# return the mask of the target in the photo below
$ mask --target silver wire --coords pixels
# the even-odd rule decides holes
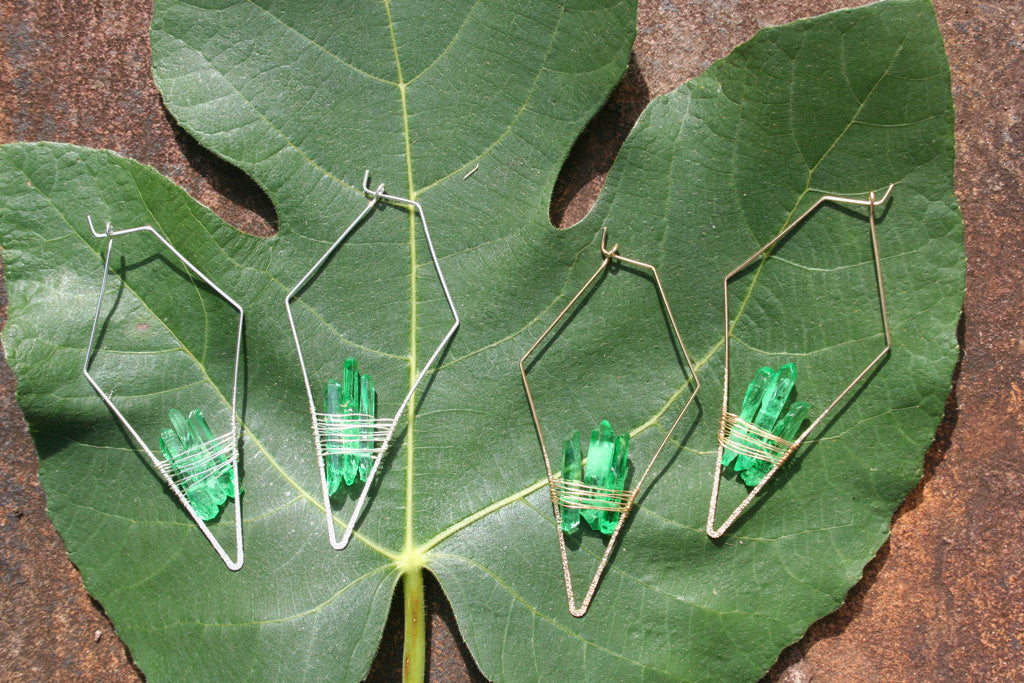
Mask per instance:
[[[240,569],[244,562],[241,503],[238,466],[238,442],[239,438],[236,409],[241,345],[244,322],[244,310],[235,300],[213,282],[152,227],[147,225],[115,231],[108,220],[104,232],[96,232],[91,217],[87,216],[90,230],[94,237],[108,239],[101,286],[83,367],[83,374],[112,412],[146,454],[161,477],[178,498],[227,567],[233,571]],[[239,319],[231,399],[231,428],[228,435],[218,437],[218,441],[230,435],[231,439],[231,464],[233,468],[236,556],[233,561],[191,504],[181,487],[172,474],[165,466],[165,460],[156,456],[129,421],[114,404],[112,396],[103,390],[89,371],[93,356],[93,348],[109,272],[109,263],[115,237],[137,232],[150,232],[171,252],[177,257],[188,270],[196,275],[239,312]]]
[[[331,547],[338,551],[344,549],[349,543],[384,454],[390,446],[390,442],[399,419],[407,407],[423,379],[460,325],[460,320],[447,284],[442,272],[430,234],[422,206],[414,200],[384,193],[384,183],[372,190],[368,185],[370,173],[367,169],[363,179],[363,192],[370,197],[366,206],[284,298],[287,315],[294,339],[308,399],[321,482],[322,493]],[[337,537],[326,476],[319,419],[308,373],[290,301],[297,293],[321,268],[326,261],[373,210],[380,200],[411,207],[418,214],[433,264],[454,321],[404,397],[393,419],[379,422],[387,425],[380,439],[373,439],[378,445],[371,449],[374,453],[373,462],[340,541]]]

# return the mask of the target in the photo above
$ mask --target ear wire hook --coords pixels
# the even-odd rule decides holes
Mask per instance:
[[[892,345],[876,230],[875,207],[884,204],[889,198],[896,183],[891,183],[881,198],[877,199],[873,190],[867,200],[833,195],[823,195],[800,215],[786,226],[771,240],[723,278],[724,308],[724,346],[723,399],[716,465],[706,527],[707,536],[718,539],[725,533],[775,474],[821,422],[884,357],[890,353]],[[771,249],[796,228],[820,206],[827,202],[868,207],[869,227],[875,273],[882,317],[885,345],[879,354],[861,371],[805,430],[791,443],[776,439],[778,455],[771,468],[733,511],[721,526],[715,529],[715,522],[724,448],[737,416],[728,413],[730,360],[730,324],[728,286],[729,280]],[[761,431],[751,425],[744,427],[752,433]],[[761,434],[765,438],[775,438],[770,434]],[[730,442],[730,446],[735,448],[735,442]]]
[[[608,230],[606,226],[602,227],[601,249],[602,255],[606,258],[611,258],[616,256],[619,248],[619,243],[614,244],[609,250],[606,246],[607,242],[607,234]]]
[[[106,222],[105,232],[100,233],[95,230],[91,216],[87,216],[91,232],[95,237],[108,239],[100,292],[83,365],[83,374],[104,402],[147,455],[151,463],[188,512],[228,568],[234,571],[240,569],[244,561],[244,553],[242,535],[242,517],[238,465],[239,458],[238,447],[239,434],[236,409],[241,346],[244,323],[244,310],[237,302],[211,280],[151,226],[147,225],[115,231],[110,222]],[[173,469],[166,460],[157,457],[113,401],[113,392],[106,393],[89,371],[93,357],[96,332],[105,292],[114,237],[136,232],[149,232],[181,261],[183,265],[229,303],[239,314],[231,400],[231,432],[216,438],[217,449],[230,450],[230,461],[233,473],[235,524],[236,558],[232,560],[188,499],[180,484],[174,478]]]
[[[390,446],[390,441],[399,420],[425,376],[430,370],[459,327],[460,319],[440,265],[421,204],[414,200],[384,193],[384,183],[373,189],[369,186],[370,171],[366,169],[361,189],[369,198],[368,204],[286,296],[285,305],[297,351],[312,418],[330,545],[337,550],[343,550],[349,543],[384,455]],[[381,444],[373,449],[375,454],[364,484],[340,541],[336,536],[322,450],[324,439],[320,429],[319,418],[290,301],[312,278],[329,258],[372,211],[381,200],[413,208],[419,217],[432,262],[454,322],[416,377],[392,419],[386,420],[377,420],[374,442]]]

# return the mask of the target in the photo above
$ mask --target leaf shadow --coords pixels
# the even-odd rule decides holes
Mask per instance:
[[[94,342],[91,352],[86,360],[86,367],[91,365],[99,351],[107,334],[112,318],[120,303],[126,288],[125,276],[127,268],[123,254],[120,258],[119,279],[119,285],[116,291],[113,302],[102,322],[98,325]],[[114,415],[113,410],[110,415]],[[115,421],[120,425],[119,421]]]
[[[558,228],[566,228],[581,221],[595,203],[620,149],[650,100],[652,95],[637,57],[637,50],[630,53],[627,69],[606,102],[587,124],[574,143],[561,168],[552,190],[549,208],[549,221]]]
[[[198,180],[184,178],[183,186],[203,204],[209,207],[224,220],[249,234],[261,237],[273,237],[279,230],[279,218],[273,202],[265,190],[243,170],[204,147],[181,126],[161,101],[161,108],[165,119],[173,132],[174,142]]]

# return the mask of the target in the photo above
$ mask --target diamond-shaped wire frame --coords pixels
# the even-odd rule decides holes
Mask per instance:
[[[89,222],[91,232],[95,237],[108,239],[103,275],[94,319],[83,366],[83,373],[87,379],[119,421],[146,453],[157,473],[174,493],[229,569],[236,571],[243,565],[244,559],[242,528],[242,510],[239,480],[238,431],[236,405],[240,356],[244,319],[243,308],[186,258],[158,232],[149,225],[115,231],[108,221],[104,232],[96,232],[90,217]],[[150,232],[192,272],[202,280],[239,313],[238,331],[236,343],[231,400],[231,430],[215,439],[218,452],[230,452],[229,460],[233,475],[236,555],[233,561],[189,501],[181,484],[174,476],[174,469],[162,458],[157,457],[114,403],[111,395],[104,391],[89,371],[99,318],[105,293],[114,238],[136,232]]]
[[[620,245],[616,244],[609,249],[606,245],[607,227],[602,229],[601,249],[603,260],[596,271],[546,329],[519,361],[519,367],[531,412],[543,454],[553,506],[569,609],[572,616],[581,617],[586,614],[623,526],[648,475],[684,415],[694,400],[700,384],[690,356],[683,342],[656,269],[653,265],[625,257],[618,253]],[[626,492],[618,504],[619,516],[618,522],[608,542],[597,569],[581,604],[577,605],[568,560],[567,548],[563,529],[558,483],[560,479],[554,473],[533,396],[527,376],[525,362],[540,346],[553,330],[577,304],[612,262],[616,261],[650,271],[656,284],[661,305],[670,322],[675,341],[682,352],[690,375],[693,379],[694,387],[652,458],[633,488]]]
[[[460,325],[460,320],[439,263],[422,207],[417,201],[384,193],[384,183],[373,190],[368,185],[370,173],[367,169],[363,181],[363,192],[370,197],[367,205],[285,297],[285,304],[298,355],[309,405],[330,545],[336,550],[343,550],[349,543],[381,462],[388,450],[397,423],[422,381]],[[361,432],[364,428],[372,431],[373,449],[363,449],[372,452],[372,465],[340,541],[337,538],[325,468],[325,459],[328,442],[335,448],[349,449],[344,440],[323,431],[329,429],[331,416],[318,413],[316,406],[290,302],[321,269],[326,262],[361,224],[381,200],[412,208],[419,217],[432,262],[454,321],[418,375],[392,418],[372,420],[367,416],[358,416],[359,422],[346,424],[346,428]]]
[[[877,239],[875,219],[875,207],[884,204],[891,194],[894,184],[890,184],[881,198],[877,198],[872,190],[867,200],[828,195],[822,196],[771,240],[723,278],[724,304],[724,374],[723,401],[718,439],[719,443],[706,529],[707,536],[717,539],[724,534],[816,427],[853,388],[882,361],[891,349],[891,340]],[[874,267],[883,325],[885,345],[881,351],[792,443],[781,442],[781,452],[769,471],[719,527],[715,527],[718,497],[721,477],[723,451],[736,416],[729,414],[730,326],[728,287],[730,280],[767,252],[771,250],[819,207],[826,202],[851,205],[868,206],[869,226]]]

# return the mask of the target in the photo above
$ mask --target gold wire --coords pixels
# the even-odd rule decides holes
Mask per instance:
[[[775,464],[793,447],[793,443],[741,419],[736,414],[726,413],[722,415],[718,437],[719,446],[745,456]]]
[[[612,511],[628,513],[637,490],[629,490],[609,489],[573,481],[567,481],[561,478],[560,474],[555,473],[549,483],[553,504],[564,508]]]
[[[715,522],[722,467],[721,463],[724,444],[720,439],[706,529],[707,535],[712,538],[720,538],[749,505],[778,470],[799,447],[810,433],[857,384],[890,353],[892,345],[876,230],[875,207],[883,204],[888,200],[896,183],[891,183],[881,198],[877,198],[874,191],[870,192],[867,200],[830,195],[823,195],[798,217],[781,230],[775,237],[723,278],[724,304],[724,362],[722,419],[724,424],[728,410],[730,355],[730,327],[728,285],[731,278],[745,269],[764,254],[770,251],[786,236],[825,202],[868,206],[870,236],[885,339],[885,347],[792,443],[770,470],[733,511],[722,525],[716,529]]]
[[[587,612],[625,521],[644,482],[669,440],[671,435],[694,400],[700,384],[690,356],[683,341],[656,268],[652,265],[622,256],[618,244],[607,248],[607,226],[602,231],[601,246],[602,262],[595,272],[549,325],[519,361],[519,367],[531,413],[540,443],[552,496],[556,530],[558,535],[562,566],[570,612],[573,616],[581,617]],[[669,320],[674,337],[681,350],[694,385],[693,390],[639,479],[635,488],[628,492],[615,492],[615,496],[624,495],[624,499],[616,509],[622,512],[591,582],[581,604],[577,606],[568,561],[567,549],[562,525],[561,507],[558,503],[558,482],[560,478],[553,471],[532,392],[528,381],[525,364],[527,360],[591,287],[613,260],[622,263],[650,271],[654,278],[660,301]]]

